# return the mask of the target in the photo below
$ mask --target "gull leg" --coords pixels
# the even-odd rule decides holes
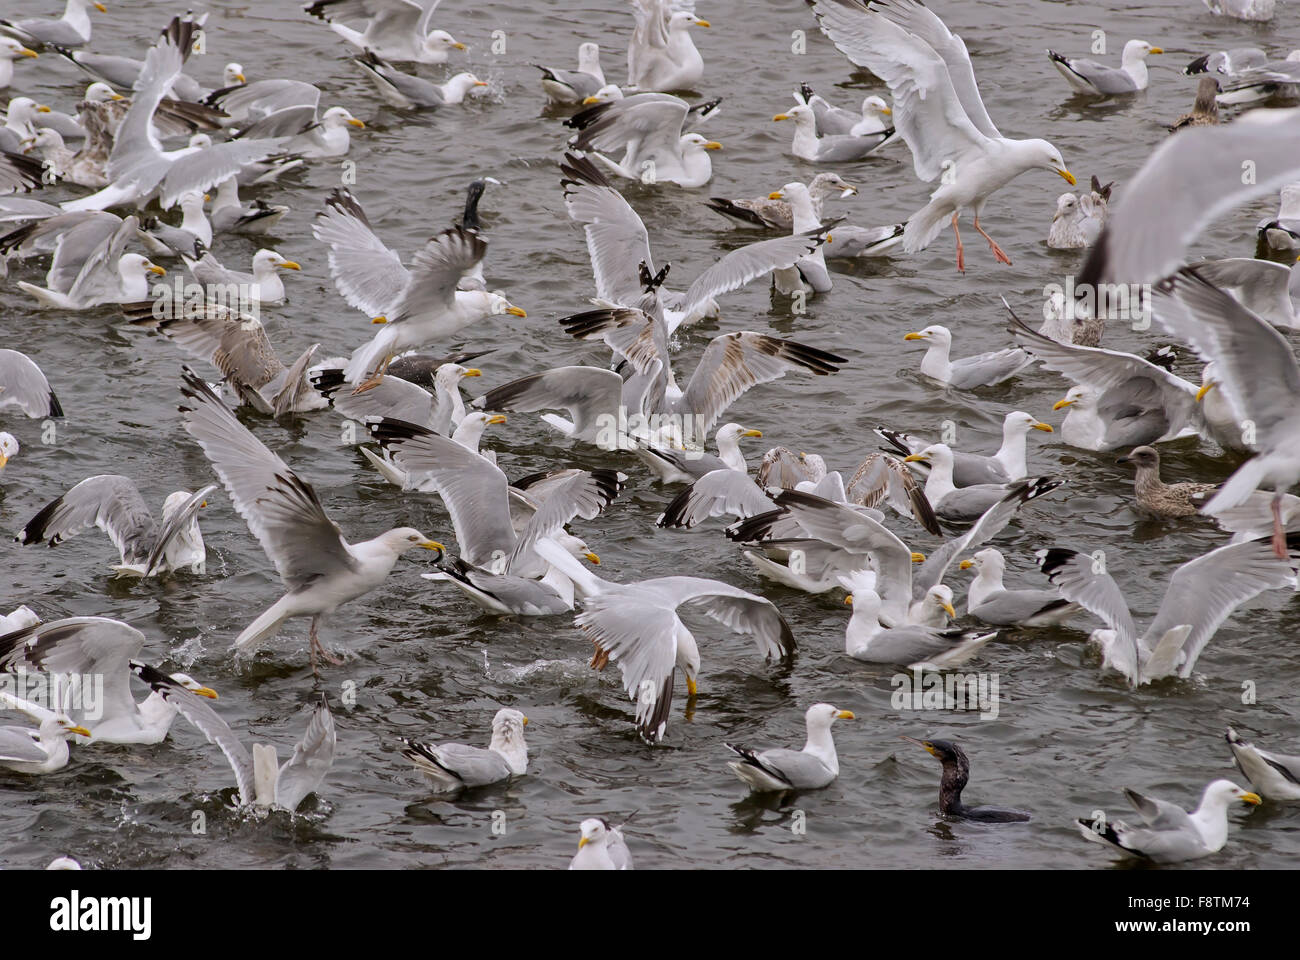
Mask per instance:
[[[353,396],[374,388],[382,381],[394,356],[390,354],[378,365],[369,378],[358,384],[352,393]]]
[[[317,660],[318,656],[333,665],[341,665],[344,661],[328,652],[320,641],[318,634],[318,618],[313,616],[309,633],[310,639],[313,673],[318,676],[319,672]]]
[[[994,255],[998,261],[1008,265],[1012,263],[1010,259],[994,240],[983,230],[979,223],[979,218],[977,215],[974,219],[975,229],[987,240]]]
[[[1279,489],[1275,494],[1271,502],[1271,509],[1274,522],[1273,528],[1272,545],[1276,556],[1281,559],[1287,559],[1287,552],[1286,535],[1283,527],[1280,508],[1281,504],[1282,493]]]
[[[958,224],[958,220],[959,212],[954,212],[951,221],[951,225],[953,229],[956,240],[956,259],[957,269],[964,274],[964,250],[959,231]]]

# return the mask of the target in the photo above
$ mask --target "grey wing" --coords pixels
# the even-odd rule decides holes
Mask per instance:
[[[191,406],[181,406],[185,429],[198,441],[223,483],[238,513],[242,516],[290,590],[299,590],[322,578],[353,570],[357,565],[336,524],[328,518],[312,486],[295,474],[285,463],[256,438],[190,369],[184,368],[182,394]]]
[[[1117,635],[1112,662],[1136,684],[1139,660],[1137,632],[1127,602],[1116,583],[1106,571],[1104,559],[1063,548],[1051,548],[1036,552],[1040,569],[1060,591],[1062,596],[1101,618]]]
[[[348,304],[374,317],[384,315],[398,299],[409,279],[409,274],[396,252],[386,246],[373,231],[361,205],[350,192],[343,188],[337,188],[325,202],[326,210],[317,216],[312,227],[314,237],[331,247],[328,257],[332,277],[340,294]]]
[[[644,262],[651,275],[655,272],[646,228],[640,217],[588,158],[568,153],[561,165],[566,210],[572,219],[583,225],[598,296],[606,301],[632,306],[639,302],[643,293],[637,265]]]
[[[1013,625],[1023,623],[1046,611],[1063,605],[1064,601],[1058,593],[1050,590],[1005,590],[989,597],[983,602],[968,609],[969,614],[987,623],[995,625]]]
[[[267,114],[243,126],[237,138],[254,142],[269,138],[274,138],[283,144],[285,138],[290,138],[306,134],[319,123],[316,107],[307,103],[283,108]]]
[[[255,391],[275,379],[284,369],[273,348],[260,321],[252,317],[234,313],[220,304],[209,303],[194,311],[186,304],[183,318],[158,320],[156,329],[188,354],[212,364],[225,377],[239,386],[250,387]],[[143,327],[155,323],[150,316],[136,322]]]
[[[1087,59],[1063,58],[1053,58],[1053,63],[1067,70],[1077,78],[1093,87],[1101,94],[1131,93],[1137,89],[1135,81],[1125,70],[1112,67]]]
[[[1017,348],[1011,348],[960,359],[952,362],[952,385],[960,389],[968,389],[973,387],[993,385],[1008,379],[1033,360],[1025,351]]]
[[[833,232],[833,237],[823,248],[824,256],[828,258],[849,258],[863,256],[870,256],[890,250],[900,242],[905,228],[905,224],[892,224],[887,226],[868,228],[846,225],[838,226]]]
[[[153,547],[144,564],[145,576],[151,575],[160,563],[164,561],[166,548],[176,537],[184,531],[193,517],[206,501],[207,497],[218,488],[213,484],[202,488],[190,496],[188,500],[165,515],[163,524],[158,530]]]
[[[237,122],[247,119],[258,120],[275,113],[297,107],[308,106],[314,115],[319,103],[320,90],[312,84],[302,81],[283,78],[270,78],[228,88],[210,96],[208,101],[211,105],[218,106]]]
[[[1197,275],[1221,290],[1229,293],[1248,310],[1274,326],[1289,328],[1296,326],[1295,308],[1288,287],[1292,279],[1293,270],[1288,266],[1270,261],[1252,258],[1230,258],[1196,263],[1195,268]]]
[[[78,302],[85,302],[110,300],[116,296],[119,288],[116,270],[118,262],[128,243],[136,237],[139,225],[138,217],[132,215],[121,221],[112,235],[104,238],[102,234],[95,231],[101,239],[87,254],[81,267],[67,291],[69,298]],[[61,244],[70,242],[70,238],[66,237]],[[59,261],[59,250],[54,258]],[[64,257],[71,257],[71,252]]]
[[[566,409],[572,418],[575,436],[594,437],[607,417],[613,417],[615,424],[622,399],[623,379],[613,371],[595,367],[569,366],[529,375],[498,387],[475,399],[472,405],[487,410],[514,410],[529,412],[552,409]]]
[[[814,252],[822,243],[827,232],[824,227],[790,236],[765,240],[743,246],[727,254],[697,277],[686,291],[682,311],[689,315],[712,298],[736,289],[777,269],[789,267],[801,258]]]
[[[176,37],[170,31],[163,34],[147,53],[142,67],[135,81],[132,102],[119,128],[107,166],[107,173],[111,180],[117,180],[137,165],[149,158],[158,156],[162,150],[153,121],[154,114],[167,91],[181,73],[186,51],[181,51]]]
[[[454,743],[448,743],[433,747],[430,752],[436,758],[438,765],[449,771],[469,787],[482,786],[498,782],[511,777],[511,770],[504,758],[492,750]]]
[[[755,758],[763,768],[795,787],[807,787],[821,785],[832,775],[830,769],[819,759],[811,754],[798,750],[782,748],[774,748],[755,753]]]
[[[458,443],[417,425],[389,420],[368,423],[372,433],[404,469],[427,476],[434,484],[445,505],[455,530],[462,557],[471,563],[496,570],[510,556],[517,543],[510,517],[507,479],[495,464]]]
[[[275,804],[293,812],[306,797],[318,789],[332,766],[336,747],[336,733],[332,714],[328,706],[326,694],[320,693],[304,736],[295,746],[291,757],[280,767],[275,785]]]
[[[876,3],[874,8],[909,32],[921,38],[943,58],[956,95],[965,113],[977,129],[989,138],[1002,137],[988,115],[979,93],[968,51],[960,37],[952,34],[940,18],[917,0],[886,0]]]
[[[224,720],[199,697],[171,678],[149,665],[133,661],[130,669],[156,692],[183,717],[223,752],[232,768],[243,804],[252,804],[256,797],[252,757]]]
[[[871,154],[886,141],[893,131],[882,131],[881,133],[858,136],[848,135],[830,135],[821,137],[817,140],[816,155],[816,162],[823,163],[849,162],[861,159]]]
[[[785,619],[770,601],[716,580],[691,577],[668,577],[642,583],[643,588],[652,584],[655,590],[676,604],[694,607],[735,633],[751,637],[763,657],[774,659],[786,656],[795,646],[793,635]]]
[[[662,156],[677,157],[678,145],[690,106],[675,96],[659,93],[640,93],[623,99],[600,103],[576,115],[571,125],[580,127],[573,146],[580,150],[615,151],[634,143],[636,155],[643,159],[656,159]]]
[[[695,414],[702,419],[698,429],[709,430],[730,405],[753,386],[778,379],[791,370],[801,369],[817,375],[827,375],[838,371],[838,365],[847,361],[843,357],[793,341],[747,331],[721,335],[710,341],[680,399],[675,405],[675,412]]]
[[[1261,448],[1290,444],[1293,400],[1300,392],[1300,371],[1286,338],[1200,275],[1198,266],[1184,269],[1156,285],[1152,311],[1166,329],[1190,343],[1203,359],[1215,361],[1223,393],[1239,422],[1253,421]]]
[[[1129,788],[1124,788],[1123,792],[1130,803],[1141,816],[1146,824],[1153,829],[1159,830],[1192,827],[1192,821],[1187,811],[1177,804],[1157,798],[1145,796]]]
[[[1249,111],[1228,125],[1187,128],[1175,134],[1156,148],[1110,209],[1108,222],[1075,282],[1082,284],[1152,282],[1178,268],[1188,246],[1206,225],[1218,221],[1228,211],[1258,197],[1272,193],[1295,178],[1300,165],[1300,108]],[[1253,176],[1243,177],[1243,160],[1251,160]]]
[[[0,728],[0,760],[34,763],[45,762],[49,756],[33,736],[38,731],[30,727],[5,726]]]
[[[410,280],[391,309],[396,316],[387,318],[392,322],[400,322],[414,313],[424,312],[435,306],[449,310],[454,302],[458,281],[481,262],[486,252],[486,243],[474,232],[458,225],[442,232],[413,256],[410,271]]]
[[[40,418],[51,416],[62,416],[62,408],[46,377],[34,361],[24,354],[10,349],[0,349],[0,409],[15,405],[29,417]]]
[[[1191,625],[1191,631],[1182,643],[1183,658],[1178,667],[1178,676],[1189,677],[1199,655],[1218,628],[1237,607],[1268,589],[1282,588],[1291,582],[1294,572],[1290,562],[1276,557],[1269,542],[1265,540],[1233,544],[1216,549],[1181,566],[1174,572],[1156,615],[1142,639],[1143,646],[1153,650],[1167,631],[1181,625]]]
[[[594,519],[616,497],[621,487],[617,472],[604,470],[594,472],[574,470],[561,482],[554,485],[527,522],[507,560],[507,569],[516,573],[527,561],[536,559],[531,549],[537,540],[551,536],[575,518]]]
[[[96,526],[107,534],[126,561],[142,560],[149,555],[156,541],[159,526],[132,479],[118,475],[97,475],[81,481],[60,497],[49,503],[27,523],[16,539],[25,544],[49,541],[52,546]]]
[[[345,388],[334,392],[330,399],[334,408],[345,417],[362,423],[372,417],[383,417],[412,423],[432,429],[435,399],[429,392],[414,384],[394,376],[385,376],[374,386],[356,395]]]
[[[281,139],[250,139],[226,141],[204,148],[198,152],[181,157],[172,164],[163,181],[159,201],[164,209],[171,207],[187,192],[205,193],[239,173],[244,167],[265,159],[283,148],[285,141]]]
[[[727,468],[711,471],[698,479],[673,499],[655,522],[662,527],[693,527],[706,519],[725,515],[746,518],[773,509],[773,503],[758,485],[744,473]]]

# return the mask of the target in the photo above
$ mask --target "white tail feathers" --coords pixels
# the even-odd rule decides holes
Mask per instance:
[[[933,201],[908,220],[904,229],[903,246],[905,252],[912,253],[924,249],[938,236],[953,212],[950,206],[937,204]]]
[[[234,649],[244,651],[275,635],[289,615],[286,609],[288,598],[287,596],[280,599],[252,622],[234,641]]]
[[[1219,490],[1202,509],[1202,513],[1212,515],[1221,510],[1241,506],[1265,480],[1268,467],[1265,456],[1256,456],[1243,464],[1232,474]]]

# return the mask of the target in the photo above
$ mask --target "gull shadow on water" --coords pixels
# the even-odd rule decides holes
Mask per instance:
[[[1048,112],[1048,119],[1053,121],[1102,120],[1130,112],[1145,100],[1142,92],[1104,97],[1080,93],[1077,93],[1067,98],[1056,108]]]
[[[734,818],[729,830],[736,834],[755,834],[765,827],[790,828],[795,814],[794,802],[799,795],[797,791],[791,790],[782,792],[749,793],[742,799],[729,805]],[[776,814],[775,818],[766,815],[770,814]],[[737,787],[744,788],[737,782]]]

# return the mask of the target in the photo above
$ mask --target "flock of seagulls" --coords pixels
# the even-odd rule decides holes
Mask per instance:
[[[1094,617],[1102,666],[1134,688],[1190,677],[1221,623],[1262,592],[1295,587],[1300,554],[1299,368],[1288,340],[1300,291],[1300,112],[1300,62],[1242,48],[1208,53],[1186,68],[1200,77],[1196,103],[1130,178],[1059,196],[1045,245],[1079,256],[1078,289],[1146,285],[1155,326],[1204,363],[1200,384],[1178,377],[1168,346],[1142,356],[1101,345],[1110,317],[1102,300],[1050,298],[1037,329],[1008,308],[1006,348],[954,358],[955,326],[932,324],[904,338],[924,345],[918,373],[934,389],[970,393],[1045,369],[1067,380],[1058,428],[1020,409],[1003,414],[1003,444],[991,454],[881,424],[882,447],[854,466],[839,456],[777,445],[752,470],[743,447],[763,430],[726,419],[738,398],[782,378],[828,378],[853,361],[820,344],[749,328],[711,338],[688,376],[674,360],[691,325],[720,318],[727,294],[758,281],[788,299],[835,296],[831,261],[918,254],[952,227],[956,271],[968,269],[959,223],[965,213],[998,264],[1013,260],[980,223],[993,194],[1023,174],[1079,181],[1050,141],[1004,137],[985,108],[968,47],[920,0],[811,0],[816,23],[851,66],[868,70],[879,86],[854,109],[835,105],[802,82],[775,121],[791,121],[796,167],[841,165],[748,197],[701,197],[701,205],[758,237],[691,271],[685,285],[652,254],[651,231],[619,184],[669,191],[705,188],[726,151],[703,133],[720,102],[684,96],[708,85],[694,0],[630,0],[626,83],[609,84],[597,42],[580,43],[576,69],[534,63],[545,102],[570,111],[555,158],[555,197],[585,241],[592,268],[591,307],[559,320],[576,349],[601,344],[610,362],[546,368],[466,397],[479,353],[442,354],[525,311],[485,281],[491,244],[477,213],[491,177],[470,184],[463,215],[406,255],[387,245],[347,185],[323,195],[312,226],[340,300],[378,329],[344,356],[280,352],[258,316],[285,306],[299,264],[262,247],[246,273],[217,259],[225,234],[269,235],[289,208],[260,197],[297,168],[346,155],[366,124],[305,80],[251,76],[231,62],[218,89],[206,89],[184,71],[205,17],[176,17],[135,57],[92,51],[92,2],[69,0],[62,19],[0,19],[0,86],[20,90],[34,59],[62,56],[92,79],[73,115],[12,95],[0,133],[0,275],[50,315],[108,307],[178,350],[178,422],[210,463],[216,483],[171,493],[155,514],[132,477],[86,476],[31,512],[14,537],[20,546],[55,545],[97,527],[119,553],[109,572],[142,580],[206,571],[200,519],[224,497],[264,551],[284,593],[231,639],[236,656],[252,657],[295,619],[307,620],[312,674],[344,662],[321,635],[331,613],[382,586],[408,551],[432,551],[438,571],[422,575],[496,617],[569,617],[591,644],[591,668],[617,670],[640,738],[653,745],[671,737],[678,672],[690,700],[726,654],[687,620],[750,639],[760,662],[789,661],[799,632],[761,591],[764,581],[851,604],[843,651],[855,660],[939,673],[977,659],[996,665],[998,635]],[[214,690],[141,661],[150,638],[112,616],[42,619],[20,606],[0,622],[0,668],[57,678],[57,704],[2,697],[36,726],[0,726],[0,766],[25,775],[52,773],[71,762],[69,743],[157,744],[180,715],[225,755],[241,807],[292,810],[323,789],[340,742],[325,694],[314,693],[305,733],[283,762],[271,744],[244,745],[212,705]],[[1134,509],[1171,523],[1213,518],[1233,539],[1175,569],[1154,620],[1140,633],[1117,579],[1088,552],[1055,546],[1038,552],[1039,585],[1006,586],[1007,557],[992,543],[1071,479],[1039,470],[1029,437],[1044,433],[1134,467]],[[317,0],[304,10],[354,49],[354,65],[397,110],[453,110],[487,83],[447,65],[467,46],[434,24],[438,0]],[[257,435],[264,418],[331,417],[355,423],[366,461],[408,497],[440,500],[453,535],[380,525],[349,541],[308,480]],[[1226,742],[1253,791],[1216,779],[1193,812],[1126,788],[1141,825],[1094,816],[1077,821],[1085,836],[1123,854],[1166,863],[1210,855],[1227,844],[1229,805],[1300,799],[1300,758],[1256,747],[1229,728]],[[753,569],[752,591],[694,573],[642,579],[628,570],[596,575],[598,517],[618,508],[635,463],[676,492],[656,524],[683,533],[719,518]],[[488,747],[402,739],[400,751],[436,794],[455,794],[528,776],[527,716],[507,706],[493,716]],[[823,789],[841,773],[831,727],[854,713],[822,701],[808,706],[803,749],[726,745],[732,773],[755,793]],[[934,185],[928,202],[901,223],[853,225],[833,205],[859,192],[843,166],[885,150],[909,151],[917,181]],[[1132,38],[1116,66],[1048,51],[1049,61],[1079,96],[1126,98],[1149,88],[1146,59],[1164,50]],[[0,349],[0,410],[41,420],[65,415],[51,384],[76,381],[15,349]],[[1260,223],[1258,256],[1186,263],[1186,248],[1242,205],[1280,190],[1278,214]],[[957,742],[906,738],[941,761],[939,812],[947,818],[997,824],[1028,821],[1030,811],[964,803],[971,761]],[[488,429],[534,417],[583,463],[518,477],[507,452],[483,447]],[[1188,437],[1220,449],[1236,468],[1200,483],[1162,481],[1159,444]],[[572,869],[631,869],[623,822],[583,820]],[[160,259],[194,280],[203,295],[159,306]],[[1272,1],[1206,2],[1215,15],[1267,21]],[[77,694],[91,676],[105,683],[104,710],[91,717]],[[17,437],[0,432],[0,471],[22,469]],[[946,576],[973,570],[963,615]],[[906,541],[931,537],[925,554]]]

